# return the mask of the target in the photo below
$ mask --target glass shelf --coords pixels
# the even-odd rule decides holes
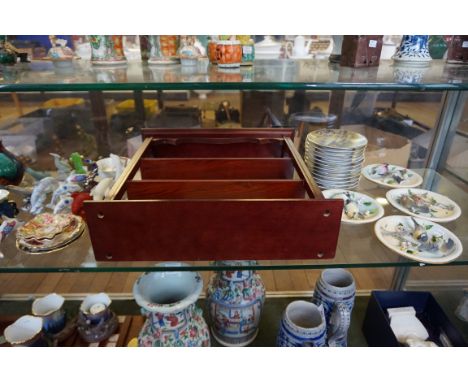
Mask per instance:
[[[133,272],[155,271],[169,268],[159,266],[153,262],[95,262],[92,248],[87,231],[78,240],[62,250],[46,254],[32,255],[21,252],[16,247],[14,234],[9,235],[2,244],[1,249],[5,257],[0,259],[0,273],[43,272]],[[241,267],[237,266],[233,269],[245,268],[266,269],[317,269],[337,267],[349,268],[382,267],[400,267],[404,266],[417,267],[426,265],[405,258],[389,250],[374,235],[374,223],[361,225],[350,225],[342,224],[335,258],[330,260],[304,260],[260,261],[256,266]],[[421,169],[416,171],[423,176],[424,182],[420,187],[446,195],[457,203],[463,211],[468,211],[468,202],[465,191],[461,189],[449,180],[432,170]],[[361,177],[359,190],[378,199],[384,205],[385,215],[403,214],[386,203],[385,194],[389,189],[380,187]],[[443,225],[459,237],[464,248],[468,248],[468,220],[467,215],[462,213],[461,217],[454,221]],[[172,267],[179,270],[209,270],[232,269],[233,267],[217,266],[209,262],[192,262],[181,268],[177,266]],[[468,265],[468,255],[466,250],[459,258],[446,265]]]
[[[239,69],[222,69],[210,65],[206,70],[196,67],[184,67],[180,65],[158,66],[148,66],[139,62],[130,62],[124,67],[97,68],[90,65],[89,61],[76,60],[72,69],[54,69],[53,63],[46,61],[35,61],[4,68],[0,75],[0,92],[52,91],[151,90],[331,90],[414,90],[421,91],[468,90],[468,66],[447,64],[442,60],[434,60],[428,68],[418,68],[395,66],[391,60],[382,61],[379,67],[363,68],[355,68],[341,67],[336,64],[329,64],[327,60],[259,60],[251,67],[243,67]]]

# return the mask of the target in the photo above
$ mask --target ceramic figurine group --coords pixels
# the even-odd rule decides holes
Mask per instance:
[[[4,336],[7,342],[13,346],[54,346],[66,340],[77,330],[81,338],[86,342],[97,343],[108,339],[118,329],[118,321],[116,315],[110,308],[111,300],[105,293],[94,294],[86,297],[81,304],[77,318],[67,313],[63,307],[65,299],[57,293],[53,293],[33,301],[32,308],[32,315],[26,315],[21,317],[5,329]]]

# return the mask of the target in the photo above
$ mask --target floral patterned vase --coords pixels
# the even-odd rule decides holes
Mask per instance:
[[[125,65],[127,62],[126,58],[124,54],[122,39],[122,35],[89,35],[91,47],[91,63],[94,65]]]
[[[146,273],[139,278],[134,285],[133,290],[134,297],[138,305],[142,308],[142,312],[147,318],[138,337],[138,346],[146,347],[189,346],[210,346],[210,340],[208,327],[202,316],[202,310],[195,305],[203,287],[203,282],[199,274],[195,272],[169,271]],[[166,266],[179,266],[184,264],[178,263],[162,263]]]
[[[432,59],[428,49],[428,45],[429,35],[404,35],[402,39],[401,43],[393,57],[394,62],[397,64],[417,66],[429,66]]]
[[[219,343],[225,346],[245,346],[251,343],[257,336],[261,313],[265,298],[265,289],[262,281],[259,275],[255,272],[251,270],[234,270],[232,271],[220,271],[213,275],[208,286],[207,293],[207,302],[212,325],[211,330],[213,335]],[[223,265],[233,266],[240,265],[244,266],[255,264],[255,261],[223,261],[216,264]]]

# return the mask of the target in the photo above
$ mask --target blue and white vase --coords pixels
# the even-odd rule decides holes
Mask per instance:
[[[43,318],[43,329],[46,334],[57,334],[65,328],[66,322],[66,315],[63,306],[65,300],[64,297],[55,293],[53,293],[33,301],[32,308],[32,312],[34,316]]]
[[[277,346],[282,347],[322,347],[326,346],[326,338],[327,330],[323,306],[318,306],[310,302],[300,300],[290,303],[286,308],[281,321],[279,332],[277,338]]]
[[[428,66],[432,60],[431,56],[430,56],[428,43],[429,39],[429,35],[404,35],[402,39],[401,43],[393,57],[395,64],[407,65],[416,66]]]
[[[260,321],[261,313],[265,298],[265,289],[260,276],[255,271],[249,270],[235,270],[231,271],[221,271],[214,274],[211,279],[207,289],[207,303],[212,325],[211,330],[212,334],[221,345],[228,346],[245,346],[251,343],[255,338],[257,334]],[[255,264],[255,261],[224,261],[216,263],[219,265],[236,266],[236,265],[243,266]]]
[[[142,312],[147,318],[138,336],[138,347],[169,347],[174,346],[181,347],[210,346],[210,340],[208,327],[202,315],[202,310],[196,304],[203,287],[203,281],[197,272],[181,271],[166,271],[145,273],[134,283],[133,294],[138,305],[142,308]],[[158,266],[181,266],[187,264],[179,263],[162,263]]]
[[[347,346],[347,335],[351,320],[351,315],[354,304],[356,288],[354,279],[351,273],[343,269],[335,268],[337,269],[327,269],[322,272],[317,282],[314,290],[313,301],[317,304],[323,306],[327,325],[327,340],[329,346],[343,347]]]

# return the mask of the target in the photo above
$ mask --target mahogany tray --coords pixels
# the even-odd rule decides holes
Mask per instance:
[[[144,141],[110,192],[110,196],[105,201],[86,201],[84,207],[96,261],[224,260],[250,260],[326,259],[335,257],[343,200],[326,200],[312,178],[292,141],[294,134],[292,129],[242,129],[145,129],[143,135]]]

